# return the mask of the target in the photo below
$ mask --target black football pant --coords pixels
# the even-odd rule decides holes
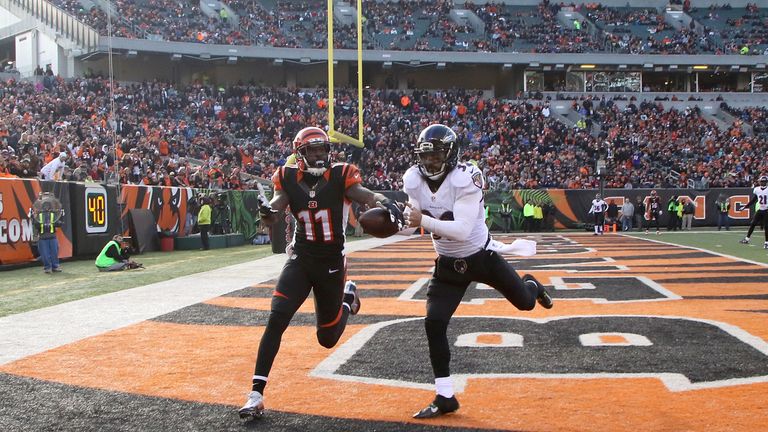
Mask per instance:
[[[509,263],[500,255],[493,251],[483,250],[466,258],[460,259],[439,256],[435,261],[435,270],[428,286],[425,326],[429,347],[430,359],[435,377],[437,378],[450,376],[450,347],[447,336],[447,329],[450,320],[460,303],[470,283],[474,281],[489,285],[498,291],[519,310],[530,310],[534,308],[538,292],[527,288],[523,283],[521,278]]]
[[[282,336],[294,315],[307,298],[311,290],[314,294],[317,330],[316,334],[318,342],[325,348],[330,348],[336,345],[346,326],[349,311],[342,306],[344,285],[346,278],[345,260],[343,256],[328,258],[305,257],[299,256],[288,259],[279,277],[272,300],[271,312],[259,346],[255,370],[255,375],[267,377],[280,347]]]
[[[768,241],[768,210],[757,210],[750,224],[748,232],[747,237],[751,237],[752,234],[756,226],[760,225],[764,231],[765,235],[765,241]]]

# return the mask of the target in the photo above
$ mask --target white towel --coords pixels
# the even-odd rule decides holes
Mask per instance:
[[[510,244],[506,244],[496,240],[491,240],[486,249],[505,254],[512,254],[520,256],[532,256],[536,254],[537,250],[537,245],[536,241],[521,239],[516,239]]]

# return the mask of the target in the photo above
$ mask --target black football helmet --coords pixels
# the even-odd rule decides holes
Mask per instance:
[[[440,124],[433,124],[425,128],[419,135],[415,148],[415,153],[418,159],[418,167],[421,175],[426,178],[433,181],[441,180],[449,171],[455,167],[458,161],[459,151],[459,147],[458,138],[455,132],[447,126]],[[442,161],[431,161],[425,156],[441,152],[443,155]]]

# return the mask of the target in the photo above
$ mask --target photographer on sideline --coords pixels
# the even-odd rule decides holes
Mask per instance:
[[[95,264],[99,271],[120,271],[128,269],[143,268],[143,265],[130,260],[129,250],[123,237],[119,235],[115,235],[103,248],[96,259]]]

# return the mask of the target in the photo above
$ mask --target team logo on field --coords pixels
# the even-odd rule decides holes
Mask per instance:
[[[448,335],[452,345],[451,371],[460,390],[468,379],[523,378],[561,379],[657,378],[671,391],[685,391],[768,381],[768,344],[741,329],[720,322],[679,317],[653,316],[573,316],[547,319],[532,319],[497,317],[454,317]],[[426,389],[433,389],[433,378],[427,357],[428,349],[421,318],[406,318],[371,325],[355,335],[313,370],[312,375],[318,377]],[[381,352],[391,353],[382,357]]]

